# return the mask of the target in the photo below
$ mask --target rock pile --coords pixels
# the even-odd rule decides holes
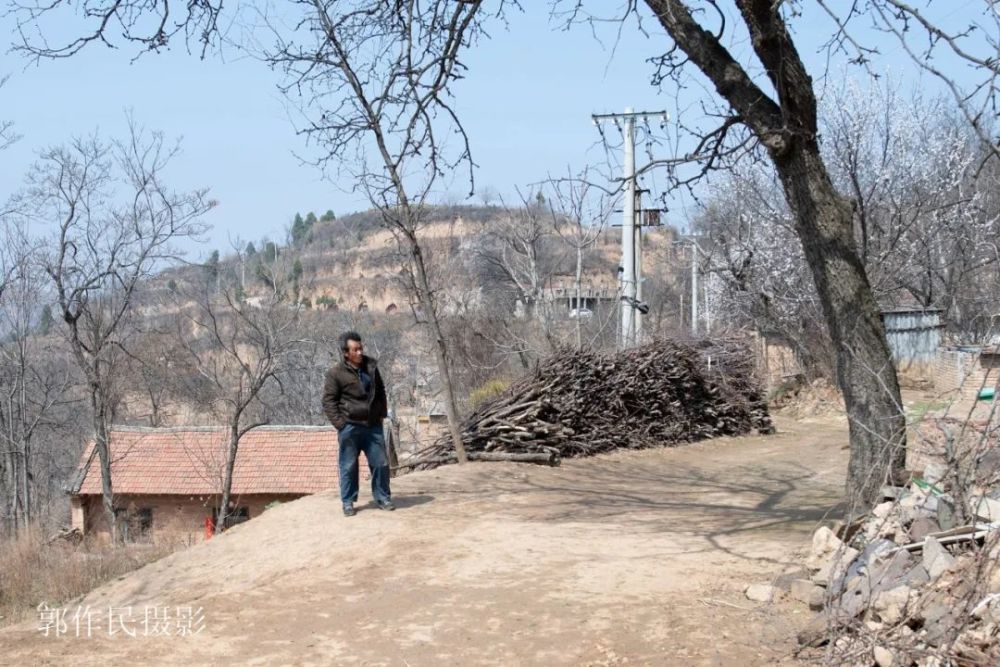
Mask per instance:
[[[947,481],[945,466],[928,463],[920,476],[914,476],[906,487],[883,487],[884,499],[863,521],[816,530],[805,571],[776,580],[772,596],[782,591],[821,613],[798,635],[801,645],[812,647],[827,645],[829,655],[846,664],[889,666],[1000,665],[1000,567],[1000,491],[978,486],[972,480],[963,493]],[[764,597],[758,589],[746,591],[753,600]]]

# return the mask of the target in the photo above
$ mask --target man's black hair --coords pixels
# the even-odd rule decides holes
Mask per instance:
[[[362,338],[356,331],[348,331],[341,334],[338,339],[342,352],[346,353],[348,350],[348,342],[352,340],[362,344]]]

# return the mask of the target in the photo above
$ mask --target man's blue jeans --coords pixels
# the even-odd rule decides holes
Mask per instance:
[[[357,502],[359,490],[359,453],[364,452],[371,472],[372,494],[377,503],[390,500],[390,471],[385,451],[383,426],[367,426],[350,423],[338,431],[339,451],[339,478],[341,497],[344,504]]]

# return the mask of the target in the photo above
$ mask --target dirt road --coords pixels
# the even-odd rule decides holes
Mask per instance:
[[[71,664],[521,665],[733,665],[793,663],[794,635],[808,614],[795,604],[753,604],[741,594],[747,583],[766,582],[792,565],[808,546],[810,532],[839,501],[846,464],[846,426],[841,416],[793,422],[779,420],[776,436],[715,440],[681,448],[626,452],[566,462],[558,469],[488,463],[446,467],[393,480],[399,510],[391,514],[362,506],[356,518],[343,518],[334,491],[281,505],[211,541],[156,562],[67,606],[89,606],[95,623],[89,637],[76,638],[72,622],[65,637],[44,637],[37,621],[0,632],[0,662],[7,664]],[[165,607],[167,637],[152,637],[143,615]],[[182,636],[178,612],[199,609],[197,635]],[[109,607],[117,635],[108,637]]]

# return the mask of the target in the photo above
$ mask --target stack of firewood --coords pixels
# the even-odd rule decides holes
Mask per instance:
[[[704,340],[689,344],[663,340],[613,355],[565,350],[540,362],[533,371],[517,380],[502,394],[480,406],[462,423],[462,439],[470,459],[529,461],[556,464],[561,457],[585,456],[620,448],[639,448],[688,442],[717,436],[774,431],[762,391],[755,374],[752,353],[737,340]],[[407,467],[427,467],[454,460],[454,448],[449,434],[421,453]]]

